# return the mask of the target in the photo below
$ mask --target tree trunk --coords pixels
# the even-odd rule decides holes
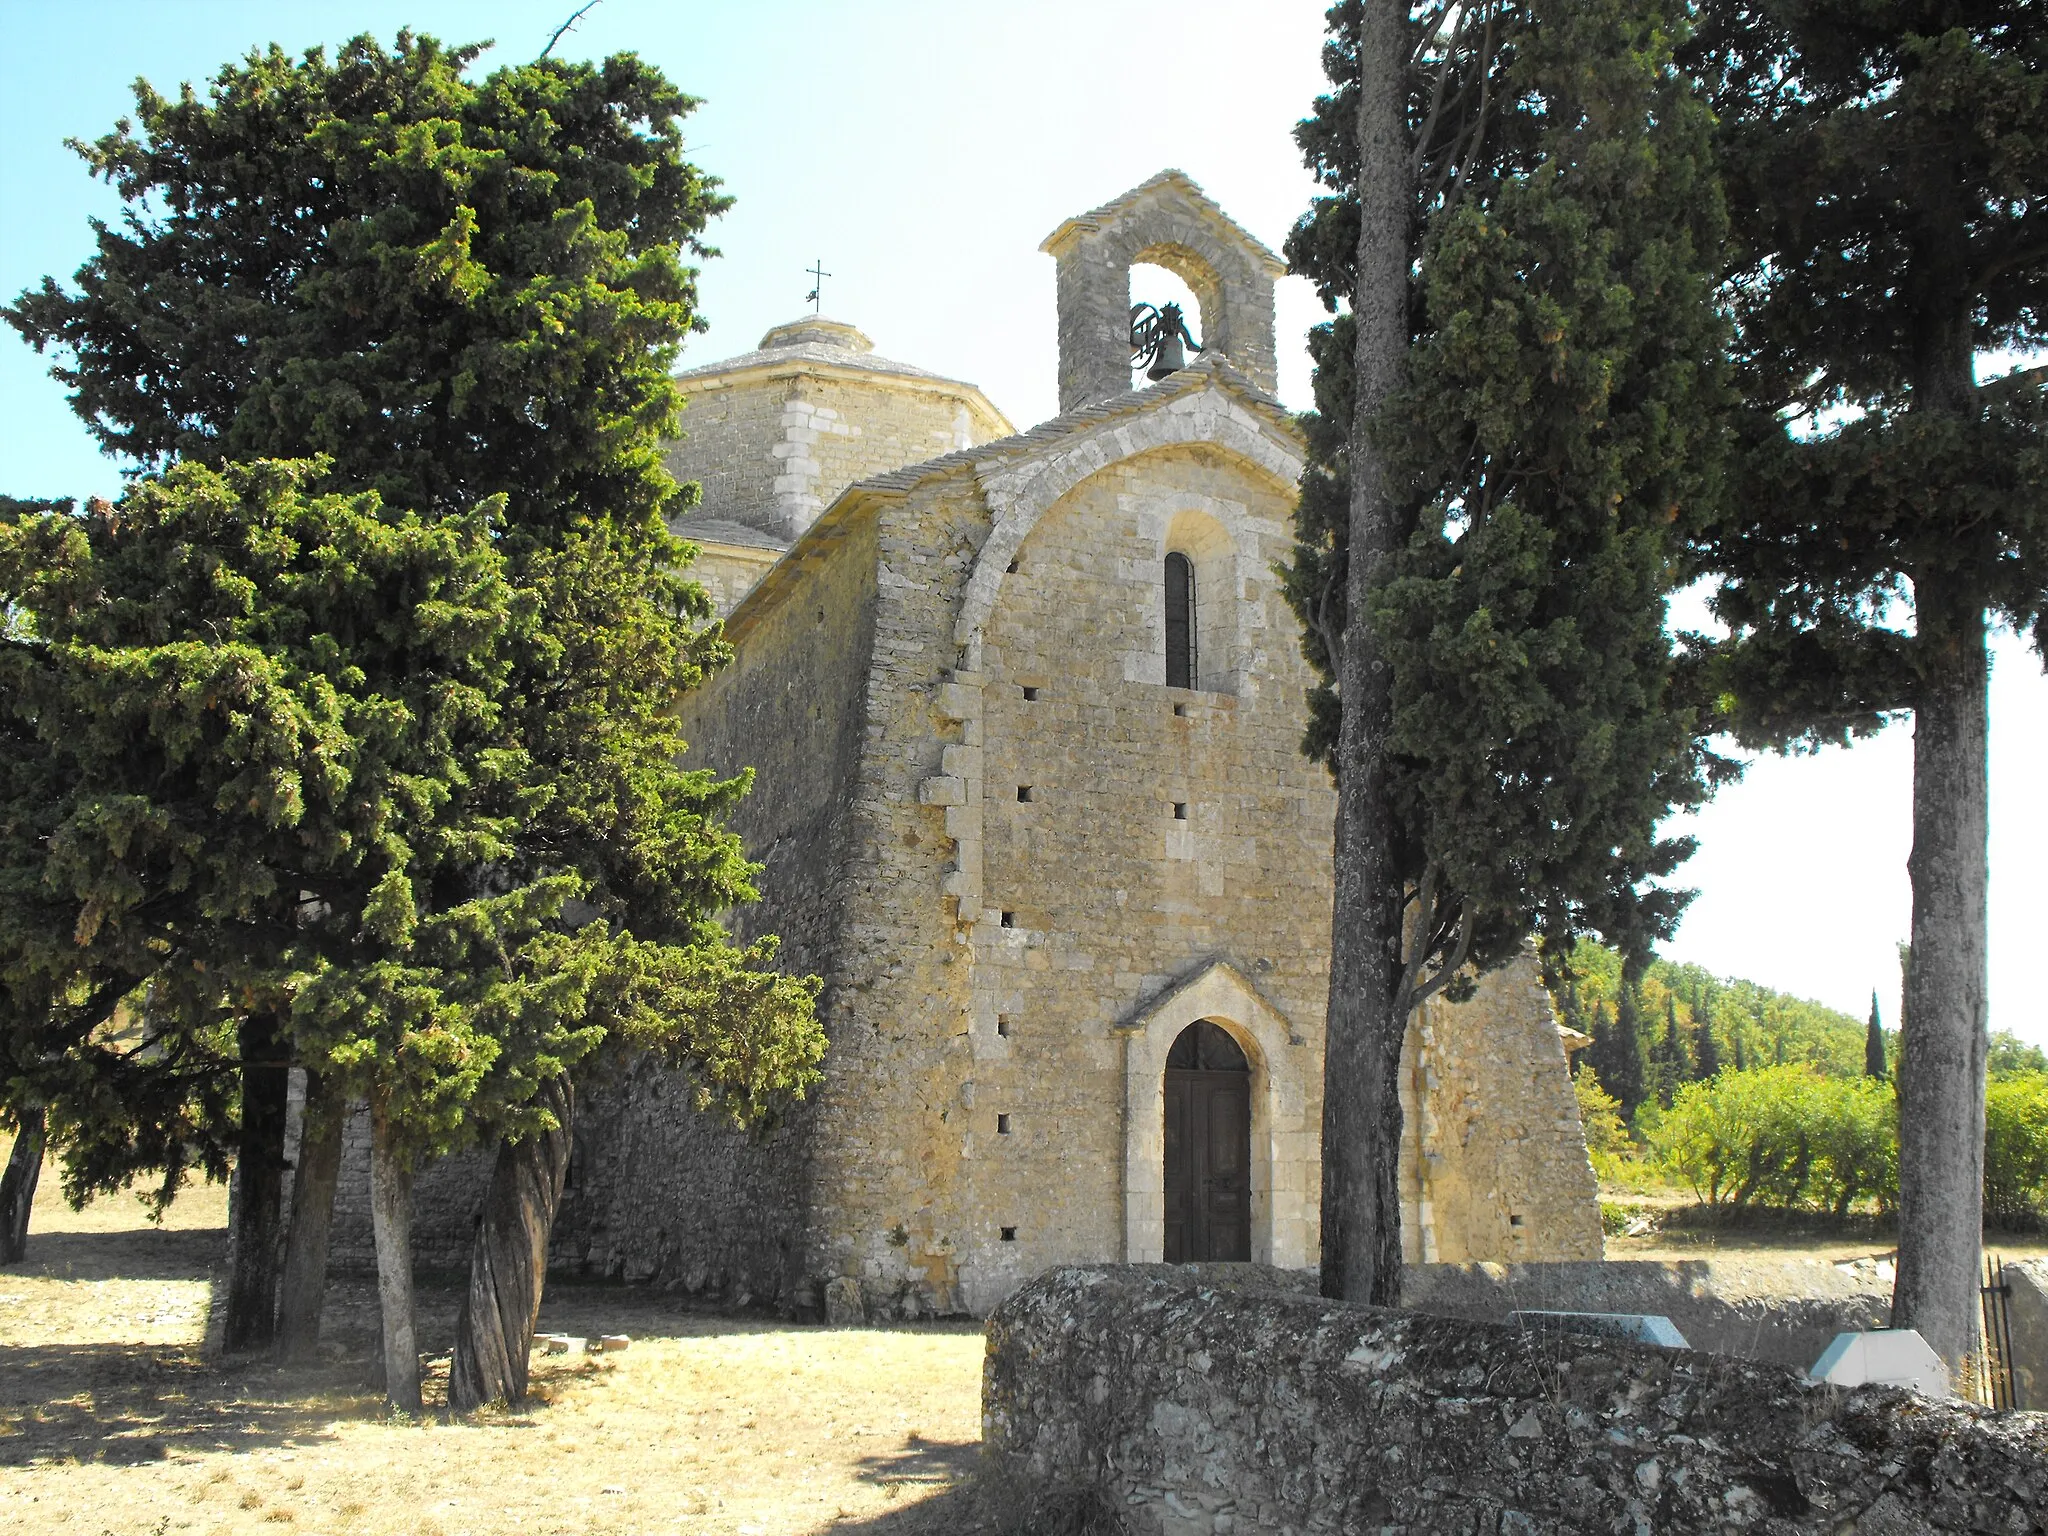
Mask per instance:
[[[1360,236],[1354,310],[1356,395],[1348,450],[1351,490],[1348,533],[1347,612],[1338,688],[1342,712],[1337,766],[1339,798],[1324,1096],[1321,1289],[1324,1295],[1391,1306],[1399,1299],[1401,1255],[1399,1168],[1401,1129],[1398,1072],[1407,1019],[1396,1003],[1401,974],[1402,873],[1394,861],[1393,816],[1387,793],[1387,742],[1392,716],[1392,675],[1368,623],[1370,594],[1400,535],[1387,467],[1370,430],[1404,376],[1409,333],[1407,288],[1413,199],[1405,108],[1406,8],[1370,0],[1363,8],[1359,40]]]
[[[462,1306],[450,1380],[450,1410],[467,1413],[496,1400],[516,1405],[525,1398],[532,1340],[541,1304],[549,1239],[569,1167],[572,1144],[573,1086],[565,1075],[546,1083],[538,1100],[557,1120],[557,1128],[516,1143],[501,1142],[474,1243],[469,1283]]]
[[[1988,1015],[1987,952],[1988,862],[1988,667],[1983,610],[1962,577],[1916,581],[1914,610],[1926,667],[1915,707],[1911,948],[1900,1064],[1900,1251],[1893,1306],[1893,1326],[1915,1328],[1955,1370],[1971,1355],[1977,1340]]]
[[[371,1200],[373,1234],[377,1262],[387,1400],[393,1407],[415,1416],[422,1411],[421,1376],[417,1346],[410,1241],[412,1173],[383,1105],[372,1101]]]
[[[331,1079],[309,1071],[278,1310],[277,1353],[282,1362],[309,1359],[318,1346],[324,1301],[334,1201],[338,1184],[347,1107],[345,1097]]]
[[[228,1353],[267,1347],[274,1341],[283,1242],[283,1184],[289,1077],[289,1065],[278,1020],[271,1012],[245,1016],[239,1028],[242,1090],[241,1123],[237,1154],[237,1187],[233,1210],[227,1299],[221,1345]]]
[[[39,1179],[46,1141],[46,1109],[39,1103],[21,1106],[17,1111],[18,1128],[6,1169],[0,1176],[0,1265],[24,1262],[32,1205]]]

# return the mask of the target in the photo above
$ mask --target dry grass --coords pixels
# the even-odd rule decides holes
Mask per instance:
[[[1688,1193],[1674,1189],[1646,1190],[1602,1187],[1601,1198],[1650,1216],[1657,1224],[1654,1230],[1637,1237],[1608,1236],[1604,1242],[1607,1259],[1671,1260],[1713,1258],[1808,1258],[1838,1261],[1894,1255],[1898,1239],[1891,1223],[1860,1215],[1838,1222],[1823,1216],[1752,1208],[1716,1221],[1698,1207]],[[1986,1250],[2010,1259],[2048,1257],[2048,1233],[1993,1233],[1987,1235]]]
[[[386,1417],[373,1379],[374,1297],[367,1281],[339,1282],[329,1308],[327,1360],[288,1371],[264,1363],[208,1361],[201,1353],[213,1265],[221,1252],[224,1203],[219,1189],[189,1190],[158,1230],[124,1199],[72,1214],[55,1196],[53,1174],[40,1190],[27,1264],[0,1271],[0,1529],[113,1536],[300,1531],[362,1536],[491,1536],[550,1532],[760,1536],[839,1531],[891,1536],[952,1536],[981,1529],[966,1482],[978,1439],[980,1334],[966,1325],[841,1332],[683,1311],[655,1295],[607,1287],[551,1286],[542,1327],[574,1334],[631,1333],[631,1350],[601,1357],[535,1357],[535,1399],[525,1409],[410,1425]],[[429,1401],[444,1388],[455,1298],[434,1289],[422,1294],[422,1339],[430,1350]]]

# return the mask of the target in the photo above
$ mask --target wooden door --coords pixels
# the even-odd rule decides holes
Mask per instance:
[[[1168,1263],[1250,1260],[1250,1201],[1249,1070],[1242,1053],[1217,1026],[1202,1021],[1177,1041],[1165,1074],[1165,1259]],[[1197,1036],[1197,1031],[1211,1031],[1215,1037]]]

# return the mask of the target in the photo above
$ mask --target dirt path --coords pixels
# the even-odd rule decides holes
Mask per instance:
[[[225,1210],[219,1189],[189,1191],[158,1230],[124,1199],[72,1214],[56,1200],[52,1176],[40,1191],[27,1264],[0,1270],[0,1530],[126,1536],[302,1530],[364,1536],[506,1536],[557,1532],[705,1536],[796,1536],[827,1531],[893,1536],[952,1536],[982,1530],[967,1483],[978,1439],[980,1332],[963,1324],[845,1332],[686,1312],[642,1291],[551,1284],[542,1327],[578,1335],[625,1331],[635,1343],[620,1355],[535,1357],[536,1400],[524,1411],[413,1425],[386,1420],[370,1372],[376,1324],[370,1284],[344,1281],[330,1303],[327,1360],[307,1370],[206,1362],[200,1351]],[[422,1340],[433,1351],[428,1400],[444,1388],[455,1296],[448,1289],[423,1290]]]

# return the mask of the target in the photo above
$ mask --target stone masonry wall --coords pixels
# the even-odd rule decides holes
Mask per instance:
[[[1308,1536],[1369,1531],[1533,1536],[1551,1532],[2024,1533],[2048,1532],[2048,1419],[2028,1413],[2003,1418],[1878,1387],[1845,1394],[1767,1364],[1336,1303],[1280,1289],[1222,1285],[1175,1268],[1053,1270],[1013,1297],[990,1319],[984,1381],[984,1484],[1013,1528],[1073,1529],[1053,1522],[1092,1514],[1091,1530],[1141,1536]]]
[[[1460,1005],[1433,998],[1418,1011],[1406,1049],[1402,1077],[1405,1130],[1403,1186],[1413,1201],[1403,1235],[1409,1262],[1598,1260],[1603,1254],[1597,1187],[1553,1007],[1532,952],[1482,979],[1477,995]]]
[[[907,375],[857,372],[792,362],[786,369],[750,369],[727,378],[714,375],[688,378],[682,436],[667,447],[667,464],[678,481],[699,481],[704,495],[696,515],[731,519],[779,538],[794,539],[848,486],[863,479],[985,441],[1004,427],[966,387]]]

